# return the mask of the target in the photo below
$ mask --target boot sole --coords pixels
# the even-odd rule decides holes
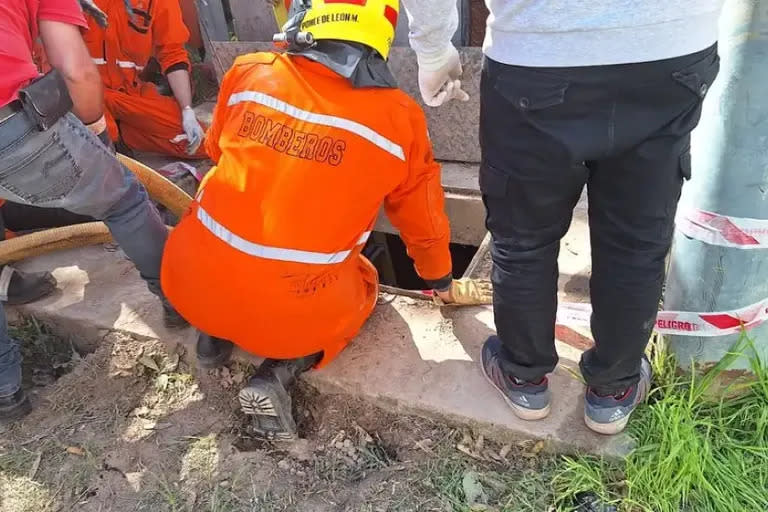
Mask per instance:
[[[481,366],[482,372],[485,378],[489,383],[502,397],[518,418],[527,421],[536,421],[544,419],[549,415],[551,408],[551,404],[547,404],[547,406],[541,409],[530,409],[519,406],[509,399],[505,393],[498,387],[488,375],[484,365],[481,360]]]
[[[255,431],[268,440],[281,441],[291,441],[297,439],[297,432],[296,425],[291,413],[291,399],[287,392],[279,383],[271,382],[265,379],[252,379],[251,383],[238,394],[242,412],[252,417]]]

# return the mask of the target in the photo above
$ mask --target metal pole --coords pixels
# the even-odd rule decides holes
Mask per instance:
[[[721,67],[720,74],[705,101],[701,124],[693,133],[692,148],[693,178],[685,186],[679,209],[682,213],[694,208],[732,217],[768,220],[768,2],[764,0],[727,0],[720,22],[720,43]],[[675,236],[665,297],[665,310],[701,312],[733,311],[758,302],[768,297],[768,249],[748,249],[715,245],[686,237],[678,231]],[[682,368],[689,368],[691,363],[705,368],[719,361],[738,338],[739,334],[717,337],[670,336],[668,340]],[[751,330],[750,335],[764,361],[768,361],[768,322]],[[733,369],[737,371],[748,369],[748,362],[742,358]]]

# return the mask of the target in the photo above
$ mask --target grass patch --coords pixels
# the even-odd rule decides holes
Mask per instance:
[[[586,492],[597,496],[605,504],[613,505],[619,511],[686,512],[739,512],[747,510],[768,510],[768,367],[754,355],[749,358],[755,379],[718,388],[723,371],[746,353],[756,354],[752,343],[745,335],[716,366],[702,374],[694,372],[690,377],[680,377],[675,374],[675,359],[663,352],[657,352],[653,361],[657,384],[646,407],[639,408],[629,426],[630,433],[637,441],[637,449],[622,463],[587,457],[565,458],[563,465],[553,482],[559,510],[574,510],[579,496]]]
[[[47,386],[72,369],[81,358],[71,342],[56,335],[46,326],[42,324],[32,317],[28,317],[18,324],[9,326],[8,331],[11,338],[18,341],[22,357],[23,373],[23,384],[26,389],[37,387]]]

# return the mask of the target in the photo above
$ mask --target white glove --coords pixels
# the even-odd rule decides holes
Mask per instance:
[[[195,113],[191,107],[185,107],[182,111],[182,125],[186,136],[188,140],[187,154],[192,155],[196,153],[204,138],[205,134],[203,129],[196,117]]]
[[[469,96],[461,87],[460,78],[463,72],[458,52],[453,45],[449,44],[443,52],[437,55],[417,55],[419,68],[418,78],[420,90],[423,100],[428,106],[437,107],[452,99],[468,102]]]

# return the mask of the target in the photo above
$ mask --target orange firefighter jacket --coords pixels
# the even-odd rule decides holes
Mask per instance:
[[[126,145],[135,150],[155,152],[188,158],[186,141],[177,138],[184,133],[181,123],[181,110],[174,98],[161,95],[153,84],[142,81],[140,75],[152,55],[157,59],[164,73],[179,69],[189,69],[189,58],[184,45],[189,38],[189,31],[185,25],[178,0],[129,0],[132,6],[132,15],[126,9],[125,0],[95,0],[96,4],[108,14],[109,24],[106,29],[99,27],[93,19],[89,19],[89,30],[83,35],[89,51],[100,72],[105,89],[105,113],[110,137],[116,141],[119,133]],[[205,158],[205,153],[202,147],[192,158]]]
[[[339,353],[363,325],[376,304],[378,280],[375,268],[360,254],[382,206],[404,240],[418,273],[426,280],[438,280],[451,274],[450,237],[438,164],[434,162],[424,114],[413,100],[399,89],[353,88],[348,81],[321,65],[303,58],[265,52],[239,57],[223,80],[212,126],[207,137],[208,152],[217,164],[206,176],[195,202],[169,237],[164,254],[161,277],[164,293],[176,309],[199,330],[231,341],[248,351],[267,358],[294,358],[324,351],[323,365]]]
[[[83,35],[92,58],[100,70],[102,81],[106,88],[130,93],[140,91],[142,84],[139,75],[153,54],[157,59],[164,73],[175,68],[189,69],[189,58],[184,46],[189,38],[189,32],[184,23],[178,0],[129,0],[134,10],[131,17],[125,6],[125,0],[95,0],[95,4],[109,15],[109,23],[106,29],[99,27],[93,18],[89,18],[89,30]]]

